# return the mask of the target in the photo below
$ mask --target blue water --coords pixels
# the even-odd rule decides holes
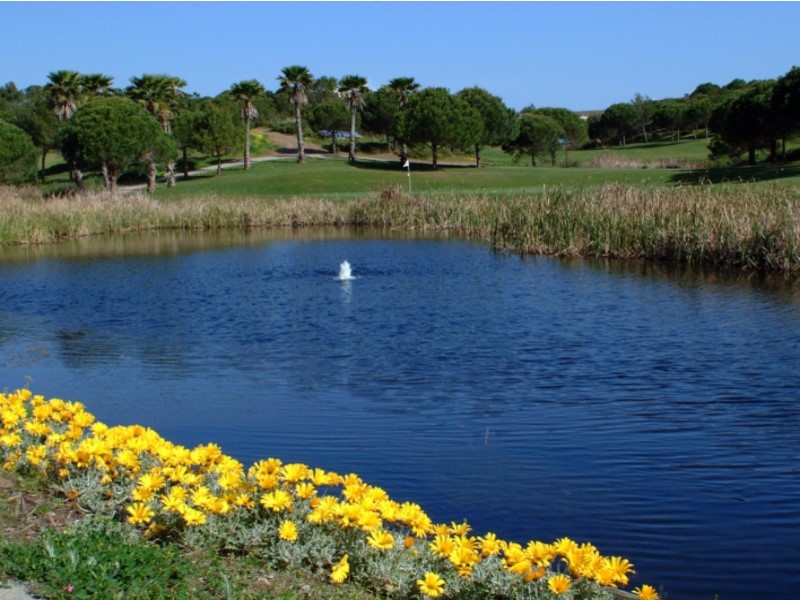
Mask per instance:
[[[478,535],[492,530],[505,539],[550,541],[564,535],[596,544],[603,553],[626,556],[637,566],[633,585],[653,584],[670,600],[719,599],[794,598],[800,588],[800,289],[797,284],[710,272],[696,273],[645,266],[495,255],[485,246],[463,241],[339,235],[314,239],[241,237],[234,241],[167,235],[79,243],[43,251],[5,250],[0,256],[0,385],[10,389],[27,385],[36,393],[83,401],[103,422],[149,425],[174,442],[191,446],[212,441],[246,464],[270,456],[360,475],[398,500],[417,500],[436,521],[469,520]],[[349,260],[355,280],[338,281],[339,263]]]

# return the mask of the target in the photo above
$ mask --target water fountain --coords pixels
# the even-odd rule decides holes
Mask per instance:
[[[346,260],[340,264],[338,279],[340,281],[350,281],[354,279],[351,273],[351,264]]]

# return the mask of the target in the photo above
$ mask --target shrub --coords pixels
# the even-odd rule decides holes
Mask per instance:
[[[37,151],[30,137],[22,129],[0,120],[0,183],[18,184],[34,180],[36,173]]]

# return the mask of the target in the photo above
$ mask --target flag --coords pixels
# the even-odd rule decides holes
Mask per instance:
[[[408,159],[407,158],[405,162],[402,167],[403,168],[410,168],[410,164]]]

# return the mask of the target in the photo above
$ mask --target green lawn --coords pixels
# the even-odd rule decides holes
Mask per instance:
[[[569,153],[570,168],[564,168],[564,153],[558,156],[557,167],[546,166],[540,161],[537,167],[530,166],[530,159],[525,157],[516,162],[499,148],[491,147],[482,150],[483,168],[475,168],[473,155],[467,153],[443,156],[440,161],[445,164],[433,171],[429,160],[412,159],[410,181],[412,193],[464,193],[509,194],[539,191],[545,186],[593,187],[613,182],[631,186],[689,184],[704,182],[774,181],[794,186],[800,185],[800,164],[772,166],[762,162],[757,167],[643,168],[654,161],[680,161],[703,165],[708,158],[707,140],[700,138],[676,142],[662,141],[602,149],[578,150]],[[352,198],[392,186],[409,190],[409,175],[397,161],[380,161],[362,155],[353,166],[342,156],[310,155],[305,164],[298,164],[289,151],[284,160],[255,163],[250,171],[245,172],[240,166],[224,170],[219,177],[213,171],[182,180],[171,190],[159,184],[156,196],[163,199],[176,199],[211,193],[223,196],[298,197]],[[69,172],[57,152],[48,155],[48,188],[68,185]],[[589,168],[585,166],[602,157],[612,156],[643,164],[627,168]],[[208,157],[191,156],[194,167],[207,166],[215,162]],[[101,186],[99,174],[85,173],[86,181],[91,185]],[[269,144],[263,143],[254,156],[269,152]],[[127,176],[120,183],[124,185],[137,181]],[[233,153],[226,161],[241,160],[241,156]]]

